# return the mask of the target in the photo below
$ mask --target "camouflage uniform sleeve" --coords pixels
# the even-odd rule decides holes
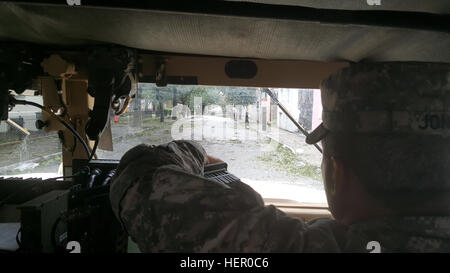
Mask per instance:
[[[143,147],[138,148],[136,155],[140,154],[136,160],[130,160],[130,156],[125,155],[118,169],[120,171],[113,180],[110,193],[113,210],[125,229],[143,252],[299,252],[303,247],[305,225],[299,220],[289,217],[272,206],[265,207],[261,196],[250,187],[240,181],[231,185],[222,184],[202,177],[202,172],[196,164],[205,164],[206,154],[201,146],[193,142],[172,142],[158,149],[150,148],[142,155]],[[160,165],[153,168],[151,164],[156,156],[165,156],[156,152],[168,152],[172,157],[167,160],[159,160]]]
[[[172,164],[178,166],[187,172],[194,174],[202,175],[207,156],[205,151],[201,145],[193,141],[174,141],[167,144],[157,146],[141,144],[136,146],[125,153],[121,159],[115,175],[112,180],[110,190],[110,196],[113,213],[120,219],[119,215],[121,209],[120,204],[122,199],[131,186],[141,178],[145,177],[150,180],[156,169],[162,166]]]
[[[120,217],[127,231],[143,252],[299,252],[302,248],[304,224],[299,220],[288,217],[272,206],[265,207],[260,196],[248,186],[240,181],[231,187],[187,173],[175,165],[160,167],[155,173],[150,184],[148,178],[143,178],[130,189],[122,202],[122,211]]]

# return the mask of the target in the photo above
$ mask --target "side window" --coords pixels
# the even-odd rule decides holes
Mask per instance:
[[[303,203],[326,205],[326,199],[323,186],[320,166],[321,162],[321,154],[314,146],[305,144],[305,138],[290,120],[261,88],[203,86],[179,86],[175,85],[159,88],[152,84],[140,83],[137,98],[133,100],[125,114],[120,116],[111,115],[111,126],[113,138],[113,151],[98,150],[99,158],[111,158],[120,159],[123,154],[131,148],[141,143],[152,144],[159,144],[178,139],[192,139],[200,142],[208,153],[227,162],[229,171],[251,186],[265,198],[291,200]],[[309,89],[287,89],[273,88],[272,90],[281,102],[303,127],[310,131],[320,124],[321,112],[320,91]]]
[[[43,130],[38,130],[35,125],[36,121],[41,119],[41,110],[32,106],[18,105],[13,108],[9,115],[10,120],[21,127],[25,128],[30,133],[28,135],[10,123],[3,121],[0,124],[0,176],[9,176],[7,175],[21,176],[40,177],[44,178],[57,175],[61,164],[61,145],[56,132],[46,132]],[[38,96],[17,96],[17,99],[25,99],[42,105],[42,97]]]

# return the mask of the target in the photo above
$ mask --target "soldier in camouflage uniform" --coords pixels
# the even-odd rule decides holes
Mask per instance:
[[[198,143],[187,141],[176,141],[157,147],[140,145],[132,149],[123,156],[112,184],[110,196],[113,210],[125,229],[143,252],[367,252],[368,242],[376,241],[381,245],[381,252],[450,252],[450,210],[449,201],[450,179],[450,77],[449,64],[402,63],[387,63],[367,64],[359,63],[345,68],[322,83],[323,123],[305,139],[310,144],[321,141],[324,150],[322,170],[329,207],[335,219],[319,219],[305,223],[298,219],[289,217],[273,206],[265,206],[260,195],[242,182],[226,185],[202,177],[204,166],[213,160]]]

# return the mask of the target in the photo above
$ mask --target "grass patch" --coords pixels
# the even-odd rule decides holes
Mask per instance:
[[[163,128],[169,126],[171,126],[175,121],[168,118],[163,121],[165,122],[160,122],[159,117],[158,119],[150,118],[144,118],[142,121],[142,126],[144,127],[148,127]]]
[[[35,168],[41,167],[54,166],[52,165],[60,164],[62,161],[62,155],[54,155],[56,156],[49,157],[37,163],[40,165]]]
[[[154,115],[151,117],[143,115],[141,117],[141,121],[142,127],[149,127],[156,126],[160,128],[166,126],[170,126],[176,121],[171,119],[172,118],[166,116],[164,122],[160,123],[160,118],[159,116],[155,117]],[[129,125],[133,124],[133,115],[128,113],[123,115],[122,114],[119,118],[118,123],[120,125]]]
[[[297,155],[287,148],[280,144],[279,144],[275,151],[267,153],[263,156],[258,157],[259,160],[270,163],[273,166],[279,171],[284,171],[290,174],[298,176],[308,177],[318,181],[322,181],[321,168],[317,166],[310,164]]]

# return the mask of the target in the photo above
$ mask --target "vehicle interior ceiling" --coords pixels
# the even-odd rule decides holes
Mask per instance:
[[[40,75],[40,90],[37,94],[44,95],[44,105],[56,104],[48,78],[66,80],[65,100],[69,113],[80,116],[81,124],[86,124],[88,117],[86,109],[93,106],[93,99],[88,97],[86,82],[89,77],[87,66],[87,50],[96,47],[119,46],[137,50],[138,58],[136,75],[139,82],[155,83],[160,86],[176,84],[281,88],[300,88],[319,89],[321,81],[331,74],[353,62],[450,62],[450,2],[446,0],[426,1],[421,0],[401,1],[352,0],[344,1],[309,0],[284,0],[222,1],[218,2],[198,1],[174,5],[150,1],[96,1],[82,0],[80,5],[70,6],[64,1],[35,1],[31,2],[13,1],[0,3],[0,49],[22,46],[45,53],[42,64],[44,73]],[[325,207],[302,207],[297,204],[278,200],[279,206],[289,214],[305,219],[331,215]],[[72,159],[88,159],[82,147],[78,145],[72,154],[63,151],[64,175],[72,174]],[[236,73],[227,73],[225,68],[231,61],[245,61],[236,63]],[[244,71],[249,63],[256,65],[256,72],[248,74]],[[84,136],[84,126],[79,126],[79,133]],[[46,130],[60,130],[50,126]]]

